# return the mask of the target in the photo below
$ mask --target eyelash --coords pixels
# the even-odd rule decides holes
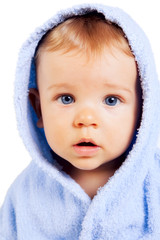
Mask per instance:
[[[103,100],[104,104],[105,104],[111,107],[113,107],[120,104],[122,101],[119,97],[112,95],[105,97],[104,102]],[[75,100],[73,96],[69,94],[63,94],[61,95],[56,98],[58,102],[62,104],[67,105],[71,104],[75,102]],[[107,104],[107,102],[110,98],[110,101],[111,99],[110,104]],[[117,100],[116,101],[116,102],[113,101]]]

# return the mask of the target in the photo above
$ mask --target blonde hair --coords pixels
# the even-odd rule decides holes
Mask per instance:
[[[93,11],[83,15],[74,16],[69,18],[62,23],[47,32],[40,41],[35,56],[36,62],[38,61],[41,54],[43,50],[50,51],[56,51],[61,50],[65,52],[63,53],[67,53],[73,50],[79,50],[77,51],[93,55],[101,54],[106,47],[110,48],[115,47],[121,50],[129,56],[133,57],[133,54],[131,50],[127,39],[122,29],[116,24],[109,21],[105,19],[104,15],[95,11]]]

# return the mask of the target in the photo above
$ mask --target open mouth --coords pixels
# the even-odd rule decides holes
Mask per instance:
[[[90,142],[80,142],[82,143],[78,143],[77,146],[92,146],[90,147],[96,146],[96,145]]]
[[[73,146],[76,153],[81,156],[90,156],[95,155],[99,150],[101,148],[92,141],[85,140],[81,140],[81,141]]]

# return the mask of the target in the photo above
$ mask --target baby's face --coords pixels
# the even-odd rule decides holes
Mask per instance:
[[[133,58],[126,55],[122,52],[116,49],[112,53],[107,50],[99,57],[87,60],[86,56],[75,54],[71,52],[65,55],[59,52],[55,52],[51,53],[47,52],[42,53],[37,71],[40,98],[44,130],[48,142],[53,151],[79,169],[88,170],[92,170],[97,168],[110,161],[115,159],[123,154],[130,144],[136,127],[138,111],[137,80],[137,73],[136,64]]]

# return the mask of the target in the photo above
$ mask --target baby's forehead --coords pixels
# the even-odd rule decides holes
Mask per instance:
[[[83,84],[84,86],[88,84],[93,85],[97,88],[108,83],[108,86],[113,88],[121,85],[124,85],[129,88],[131,84],[131,86],[135,83],[137,76],[137,69],[136,64],[134,58],[127,55],[119,49],[115,49],[111,51],[107,49],[100,55],[95,57],[87,56],[84,54],[73,51],[64,54],[62,51],[50,52],[46,51],[41,55],[37,73],[37,78],[40,83],[48,85],[48,87],[52,85],[56,87],[66,87],[66,85],[75,87],[79,85]]]
[[[117,62],[122,60],[122,58],[125,59],[130,62],[135,62],[135,59],[132,53],[131,55],[128,54],[120,48],[114,46],[114,44],[113,44],[109,46],[107,46],[107,45],[102,48],[100,52],[88,51],[84,49],[83,50],[78,48],[70,49],[71,50],[62,49],[54,51],[50,51],[50,50],[44,48],[41,52],[38,63],[43,63],[48,59],[50,58],[60,60],[67,58],[66,59],[65,65],[68,63],[72,62],[74,63],[79,62],[80,65],[88,66],[94,64],[95,62],[97,66],[103,61],[105,60],[107,65],[108,61],[108,58],[109,60],[112,55],[112,59],[117,60]],[[39,65],[40,64],[36,64],[37,69]],[[63,68],[63,65],[60,66]]]

